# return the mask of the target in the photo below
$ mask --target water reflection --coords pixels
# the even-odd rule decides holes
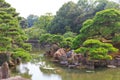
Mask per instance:
[[[120,80],[120,68],[112,69],[98,69],[94,71],[82,70],[84,69],[80,70],[76,69],[77,70],[73,69],[69,69],[65,67],[61,67],[61,66],[50,62],[44,58],[43,57],[41,58],[37,61],[37,60],[33,60],[30,62],[26,63],[22,63],[18,66],[16,68],[18,74],[16,75],[25,74],[27,75],[23,77],[25,77],[29,75],[31,79],[32,80]],[[38,59],[38,57],[36,58]]]
[[[17,66],[17,71],[18,71],[23,74],[24,73],[28,72],[28,74],[32,76],[31,79],[34,80],[62,80],[60,76],[56,74],[46,74],[40,71],[40,65],[36,64],[34,64],[29,62],[25,64],[21,63],[23,64],[20,64],[20,66]]]

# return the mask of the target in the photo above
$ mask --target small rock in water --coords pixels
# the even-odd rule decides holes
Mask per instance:
[[[60,61],[60,64],[63,65],[67,65],[69,63],[66,61]]]
[[[116,66],[112,65],[107,65],[108,68],[116,68]]]
[[[55,70],[55,68],[45,67],[43,67],[43,69],[50,70]]]
[[[88,70],[85,72],[90,73],[92,73],[96,71],[92,71]]]

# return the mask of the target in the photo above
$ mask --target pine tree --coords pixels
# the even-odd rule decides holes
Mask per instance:
[[[19,23],[20,17],[18,15],[20,14],[16,13],[16,10],[10,6],[11,5],[7,3],[3,0],[0,0],[0,53],[5,53],[11,55],[13,55],[14,58],[21,57],[22,59],[24,55],[25,56],[24,54],[28,54],[27,50],[28,52],[30,49],[30,45],[26,43],[23,42],[28,38],[25,36],[25,35],[24,31],[20,28]],[[19,53],[23,53],[22,55]],[[26,60],[25,57],[24,60]]]

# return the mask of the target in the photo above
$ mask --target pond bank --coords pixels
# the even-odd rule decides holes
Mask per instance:
[[[63,48],[60,48],[54,44],[47,52],[46,50],[45,56],[49,57],[47,58],[52,58],[52,62],[57,63],[61,65],[66,66],[69,68],[78,68],[82,69],[80,68],[92,69],[90,70],[100,67],[104,67],[115,68],[120,66],[120,54],[113,57],[113,59],[108,60],[110,59],[90,59],[90,57],[88,54],[84,55],[86,54],[83,55],[82,53],[77,54],[73,51],[75,50],[71,50],[67,51]]]
[[[107,68],[102,69],[100,68],[92,70],[81,69],[77,70],[79,69],[71,69],[64,67],[60,67],[62,66],[53,63],[47,60],[43,57],[41,58],[43,59],[36,61],[38,60],[34,60],[34,62],[22,63],[18,66],[16,68],[16,72],[14,71],[15,72],[14,75],[20,75],[24,77],[28,78],[32,80],[101,80],[102,77],[102,80],[119,80],[120,78],[120,70],[119,72],[120,68],[112,69],[105,69]]]
[[[32,54],[36,56],[32,61],[26,63],[22,63],[16,67],[17,68],[10,70],[12,71],[12,75],[14,76],[19,75],[26,78],[33,80],[101,80],[102,77],[102,80],[119,80],[120,78],[120,68],[113,69],[109,68],[98,68],[93,70],[81,69],[72,69],[62,66],[61,68],[61,65],[53,63],[52,61],[51,63],[51,59],[44,57],[43,54],[45,52],[41,51],[37,51],[37,48],[36,51],[32,51]]]

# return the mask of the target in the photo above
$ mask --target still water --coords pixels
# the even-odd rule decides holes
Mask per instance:
[[[31,62],[23,63],[22,63],[14,69],[12,71],[14,76],[15,75],[20,75],[24,77],[28,78],[32,80],[120,80],[120,68],[112,69],[108,68],[110,69],[98,69],[93,71],[85,70],[73,69],[69,69],[65,67],[61,67],[60,65],[56,64],[53,63],[48,60],[48,58],[43,57],[43,55],[42,54],[38,54],[38,51],[37,54],[33,55],[34,56],[35,56],[33,60]]]

